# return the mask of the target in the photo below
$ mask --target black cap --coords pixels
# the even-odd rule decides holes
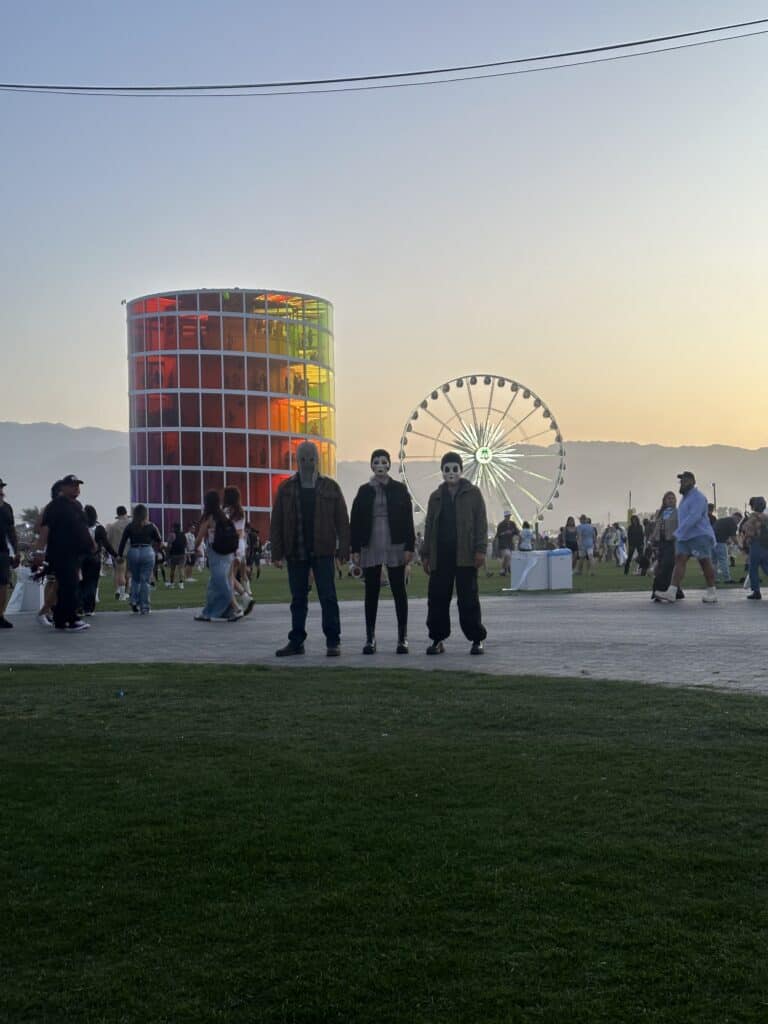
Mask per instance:
[[[694,473],[686,470],[677,475],[678,479],[689,478],[695,483],[696,479]]]
[[[60,486],[70,486],[79,485],[84,483],[84,481],[80,479],[74,474],[68,474],[62,478],[59,482]]]

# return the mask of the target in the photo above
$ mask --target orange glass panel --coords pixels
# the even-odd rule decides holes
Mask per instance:
[[[222,409],[222,398],[220,394],[204,394],[201,396],[202,416],[202,426],[209,428],[216,428],[223,426]]]
[[[212,350],[220,350],[222,346],[221,329],[221,318],[218,316],[211,316],[201,315],[199,323],[200,331],[200,345],[201,349]]]
[[[185,431],[181,433],[181,465],[194,466],[201,464],[201,449],[200,434],[197,432],[187,432]]]
[[[194,394],[182,394],[179,396],[180,408],[180,425],[184,427],[196,427],[200,425],[200,396],[196,393]]]
[[[165,355],[160,357],[162,387],[165,389],[174,389],[179,386],[178,359],[177,355]]]
[[[178,295],[178,307],[179,311],[197,311],[198,305],[198,299],[196,291],[191,293],[181,294]]]
[[[179,348],[186,349],[198,349],[199,345],[198,338],[198,318],[195,316],[183,316],[179,318]]]
[[[129,303],[127,307],[128,316],[139,315],[146,312],[144,299]]]
[[[246,360],[247,380],[247,388],[249,392],[257,391],[264,392],[268,391],[268,368],[266,359],[255,357],[250,357]]]
[[[134,417],[135,427],[142,428],[146,426],[146,395],[136,395],[134,398]]]
[[[145,307],[147,313],[155,313],[159,312],[160,308],[160,301],[158,297],[152,297],[145,300]]]
[[[251,430],[269,430],[268,413],[268,399],[249,395],[247,399],[248,417],[248,428]]]
[[[220,470],[203,470],[203,494],[210,490],[214,490],[221,491],[224,486],[224,473]]]
[[[252,507],[270,508],[270,498],[269,475],[265,473],[261,474],[256,474],[250,473],[249,479],[248,504]]]
[[[199,368],[198,357],[195,355],[181,355],[179,358],[179,379],[180,387],[185,388],[199,388]]]
[[[164,431],[162,437],[163,465],[179,465],[180,452],[179,435],[178,431]]]
[[[202,493],[201,474],[199,470],[182,470],[181,475],[182,499],[184,504],[196,506],[201,503]]]
[[[162,423],[164,427],[172,426],[177,428],[179,424],[179,410],[178,395],[174,393],[169,394],[167,393],[162,396],[161,410],[162,408]]]
[[[269,455],[268,448],[269,436],[261,434],[254,435],[249,433],[248,438],[249,462],[250,467],[256,467],[265,469],[269,467]]]
[[[207,466],[220,466],[224,465],[223,451],[223,438],[221,433],[202,432],[202,463]]]
[[[245,429],[246,423],[246,401],[244,396],[226,394],[224,397],[224,423],[225,427],[230,428]]]
[[[262,314],[266,311],[265,295],[263,292],[245,292],[245,311],[249,314]]]
[[[288,355],[288,337],[285,324],[280,322],[272,321],[268,321],[268,345],[270,353],[284,355]]]
[[[290,378],[287,361],[276,359],[270,359],[269,364],[269,383],[271,391],[284,394],[290,394]]]
[[[146,351],[158,351],[160,348],[159,323],[157,317],[150,317],[145,320],[145,347]]]
[[[146,365],[144,356],[137,356],[132,359],[133,367],[132,365],[133,375],[132,386],[134,390],[144,390],[146,387]]]
[[[288,479],[290,478],[290,474],[274,474],[271,477],[272,505],[273,503],[280,485]]]
[[[225,355],[223,358],[223,385],[225,389],[232,390],[244,390],[245,386],[245,364],[242,356],[233,356]]]
[[[267,336],[266,321],[260,320],[250,319],[246,321],[246,345],[247,351],[257,353],[263,353],[267,351]]]
[[[201,384],[204,389],[221,389],[222,385],[221,359],[217,356],[202,355],[201,358]]]
[[[215,291],[204,291],[199,293],[199,307],[201,311],[219,312],[221,308],[221,297],[219,292]]]
[[[225,486],[237,488],[240,495],[240,503],[243,505],[247,504],[247,490],[248,476],[246,472],[242,471],[232,471],[228,469],[225,472]]]
[[[225,435],[226,449],[226,456],[224,464],[228,467],[247,467],[246,442],[246,435],[238,433],[228,433]]]
[[[287,470],[293,470],[293,465],[291,455],[291,446],[288,438],[281,438],[271,437],[271,465],[272,469]]]
[[[238,317],[224,317],[222,321],[223,339],[223,349],[230,351],[243,351],[244,347],[244,320]]]
[[[244,306],[244,301],[245,293],[238,290],[226,291],[222,293],[222,308],[224,312],[229,312],[242,314]]]
[[[146,418],[148,427],[159,427],[161,423],[162,396],[158,394],[151,394],[146,396]]]
[[[174,312],[177,308],[177,298],[175,294],[173,295],[169,295],[161,296],[157,299],[159,312]]]
[[[177,335],[177,318],[174,316],[167,316],[159,318],[158,324],[159,350],[174,350],[178,348]]]

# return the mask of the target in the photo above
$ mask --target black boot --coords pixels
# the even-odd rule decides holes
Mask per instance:
[[[374,636],[369,636],[361,652],[365,655],[372,655],[376,653],[377,648],[376,641]]]
[[[438,640],[439,641],[434,641],[427,647],[426,652],[427,655],[439,655],[443,654],[445,650],[443,642]]]

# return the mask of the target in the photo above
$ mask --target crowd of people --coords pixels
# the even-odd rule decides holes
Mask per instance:
[[[485,563],[488,543],[486,508],[481,492],[464,477],[461,457],[453,451],[441,459],[442,484],[430,495],[423,535],[415,531],[411,498],[406,487],[390,477],[391,458],[383,448],[372,452],[370,479],[360,486],[349,515],[339,484],[319,472],[317,447],[305,441],[296,450],[298,471],[281,484],[274,502],[269,540],[263,544],[259,531],[250,527],[236,486],[206,493],[200,519],[184,527],[176,521],[164,540],[144,504],[117,507],[114,521],[102,526],[95,507],[79,503],[81,480],[72,473],[57,481],[35,527],[36,544],[24,554],[34,578],[45,583],[38,623],[63,633],[88,630],[87,618],[95,614],[100,583],[107,565],[113,575],[115,599],[127,602],[136,616],[150,615],[152,590],[158,585],[182,590],[196,580],[195,569],[206,565],[209,571],[205,600],[196,622],[237,621],[250,614],[255,604],[250,585],[260,577],[262,559],[269,557],[276,568],[286,567],[291,598],[288,643],[275,652],[280,658],[304,653],[309,589],[316,586],[328,656],[340,653],[341,624],[335,582],[345,561],[364,584],[365,655],[377,652],[375,630],[382,584],[391,589],[398,631],[397,654],[409,653],[407,580],[412,566],[419,563],[428,576],[428,654],[441,654],[450,632],[450,603],[456,590],[460,625],[475,654],[482,654],[485,635],[478,593],[478,572]],[[501,575],[510,574],[513,552],[529,552],[543,545],[570,550],[575,574],[594,573],[597,562],[611,563],[625,574],[650,575],[650,595],[656,603],[671,604],[686,597],[682,587],[689,559],[698,560],[707,586],[702,599],[708,605],[717,601],[716,586],[749,581],[749,600],[762,600],[760,573],[768,574],[768,520],[765,497],[752,497],[748,516],[735,512],[718,518],[689,470],[679,474],[679,495],[667,490],[655,515],[643,519],[632,513],[627,524],[611,523],[600,532],[588,516],[569,517],[556,538],[542,537],[526,520],[518,524],[508,510],[496,528],[493,545],[501,562]],[[23,555],[12,508],[5,500],[5,482],[0,479],[0,629],[13,628],[5,614],[12,572]],[[742,553],[745,559],[744,576],[737,582],[732,573]]]

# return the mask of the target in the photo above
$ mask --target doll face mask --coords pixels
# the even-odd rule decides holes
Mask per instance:
[[[462,476],[462,467],[456,462],[446,462],[442,468],[442,474],[445,483],[451,485],[457,485]]]
[[[388,475],[391,467],[390,461],[384,456],[376,455],[371,461],[371,468],[374,476],[378,478],[383,478]]]

